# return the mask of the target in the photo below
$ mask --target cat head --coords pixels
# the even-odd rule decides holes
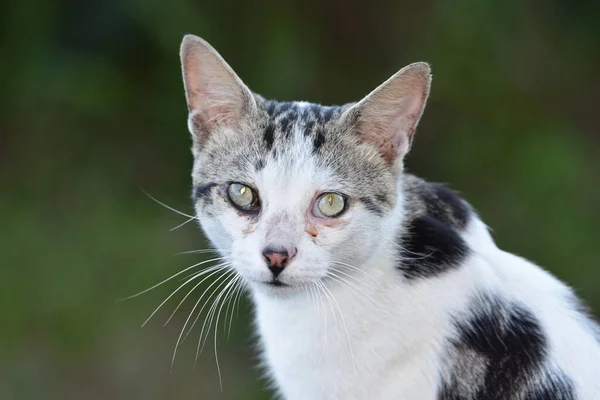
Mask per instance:
[[[195,208],[203,229],[210,240],[253,289],[273,294],[292,292],[305,284],[330,277],[337,270],[361,266],[376,252],[390,227],[389,220],[401,201],[398,186],[404,157],[408,151],[428,96],[431,81],[430,68],[426,63],[416,63],[403,68],[359,102],[342,106],[324,106],[303,102],[278,102],[265,99],[249,90],[226,62],[206,41],[188,34],[182,42],[181,55],[185,91],[189,112],[188,126],[193,140],[194,166],[192,172]]]

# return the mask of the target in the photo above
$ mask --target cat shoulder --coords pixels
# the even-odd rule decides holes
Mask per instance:
[[[472,207],[461,196],[446,185],[439,183],[431,183],[410,174],[405,174],[401,180],[404,202],[404,216],[402,229],[398,240],[400,261],[398,267],[407,279],[413,279],[433,277],[460,266],[469,255],[471,251],[469,244],[464,238],[462,234],[467,228],[471,219],[477,217]]]

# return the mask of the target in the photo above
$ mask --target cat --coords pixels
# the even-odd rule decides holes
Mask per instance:
[[[349,399],[421,399],[456,400],[487,399],[550,400],[600,400],[600,330],[569,287],[529,261],[499,249],[472,206],[443,184],[429,183],[404,171],[403,163],[428,98],[431,81],[430,65],[420,62],[406,66],[357,103],[330,107],[304,102],[276,102],[251,92],[213,47],[197,36],[185,35],[180,50],[193,147],[193,203],[203,231],[247,287],[255,307],[255,318],[265,370],[279,396],[288,400]]]

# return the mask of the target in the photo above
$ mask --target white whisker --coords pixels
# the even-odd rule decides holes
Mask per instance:
[[[363,270],[355,266],[344,262],[336,261],[331,261],[332,264],[334,264],[346,267],[356,271],[362,274],[372,282],[377,283],[375,284],[380,285],[380,283],[376,281],[373,277]]]
[[[347,287],[354,290],[358,294],[364,296],[371,301],[372,301],[373,305],[378,305],[379,303],[365,291],[354,283],[349,281],[341,276],[337,275],[337,273],[343,274],[351,278],[355,278],[359,283],[361,281],[351,275],[347,274],[340,270],[332,270],[328,271],[329,277],[343,284]]]
[[[196,317],[188,330],[185,334],[182,341],[185,341],[191,332],[193,328],[202,314],[203,311],[209,303],[211,299],[223,285],[227,284],[227,279],[224,279],[215,287],[211,293],[206,299],[204,303],[197,314]],[[197,304],[204,296],[213,285],[209,285],[199,298]],[[206,314],[211,311],[211,306]],[[235,271],[232,271],[234,276],[236,275]]]
[[[169,206],[162,202],[158,200],[142,189],[143,192],[151,199],[157,203],[170,210],[178,214],[186,217],[192,219],[197,219],[197,217],[189,215],[174,208]]]
[[[199,249],[197,250],[193,250],[176,253],[173,255],[197,254],[206,253],[219,253],[219,251],[215,249]]]
[[[349,348],[349,350],[352,360],[355,373],[357,373],[356,363],[355,361],[354,354],[351,343],[349,334],[342,311],[335,297],[331,292],[325,285],[321,283],[321,285],[325,291],[325,292],[329,294],[335,305],[336,306],[341,318],[348,344]]]
[[[218,303],[223,292],[233,283],[233,278],[220,292],[215,298],[208,311],[203,324],[199,338],[196,356],[196,360],[202,352],[209,335],[210,330],[214,319],[214,315],[217,309]],[[204,335],[204,330],[206,327],[206,335]],[[207,298],[207,302],[205,305],[209,303]],[[205,324],[208,322],[208,325]]]
[[[213,271],[216,269],[217,271],[213,273],[213,274],[219,271],[219,267],[214,266],[216,267],[211,267],[205,270],[198,274],[196,274],[190,278],[175,290],[162,302],[160,304],[145,321],[142,325],[143,328],[148,322],[165,303],[173,296],[183,287],[193,280],[198,278],[206,273]]]
[[[233,322],[233,318],[236,307],[236,306],[238,299],[242,292],[243,283],[241,279],[240,279],[236,285],[235,288],[235,294],[231,302],[232,304],[231,312],[229,322],[229,327],[227,331],[227,341],[229,341],[232,326]]]
[[[407,249],[401,245],[399,245],[400,249],[406,252],[417,256],[419,256],[415,258],[411,257],[401,257],[401,260],[405,260],[416,261],[425,259],[429,257],[434,254],[437,249],[433,248],[429,254],[427,254],[417,253]]]
[[[324,318],[324,325],[323,350],[321,353],[321,362],[324,356],[327,343],[327,310],[325,306],[325,302],[329,303],[330,309],[331,311],[331,304],[326,297],[321,296],[321,293],[325,293],[321,287],[323,285],[317,281],[314,286],[316,295],[319,300],[322,307]],[[335,314],[332,313],[333,317],[335,321]]]
[[[206,298],[203,305],[198,312],[192,323],[183,337],[182,342],[186,340],[191,333],[193,328],[202,314],[203,310],[208,306],[209,302],[215,295],[215,293],[220,293],[223,285],[227,285],[229,277],[237,275],[234,270],[230,270],[231,274],[225,274],[221,277],[220,277],[212,284],[207,287],[198,299],[192,313],[200,301],[216,283],[220,280],[219,284],[215,286],[208,296]]]
[[[170,229],[170,231],[173,231],[187,224],[192,221],[198,219],[195,217],[190,217],[189,219],[182,223]]]
[[[229,270],[224,274],[219,277],[212,283],[207,288],[203,294],[198,300],[190,312],[183,326],[177,341],[174,351],[172,359],[171,367],[171,371],[172,371],[178,347],[181,342],[182,337],[185,330],[188,324],[190,319],[201,300],[204,294],[214,285],[229,274],[234,272],[234,270]]]
[[[215,359],[219,380],[221,390],[223,389],[222,384],[222,379],[220,367],[218,359],[217,340],[218,334],[218,327],[220,315],[224,305],[228,298],[230,294],[234,284],[236,284],[240,278],[238,274],[228,285],[229,289],[225,288],[219,296],[218,301],[226,290],[228,291],[225,295],[217,313],[215,324],[214,335],[214,351]]]
[[[222,271],[227,269],[228,263],[223,263],[210,268],[210,270],[214,272],[206,276],[199,282],[186,294],[173,311],[169,317],[164,324],[165,327],[170,321],[181,306],[190,294],[199,286],[212,276]],[[208,269],[200,274],[192,274],[195,276],[200,276],[207,272],[211,272]]]
[[[128,300],[139,296],[152,290],[174,278],[191,269],[210,262],[216,261],[220,261],[226,259],[226,257],[219,257],[207,260],[206,260],[188,267],[181,271],[164,280],[153,286],[140,292],[135,294],[118,300],[118,302]]]

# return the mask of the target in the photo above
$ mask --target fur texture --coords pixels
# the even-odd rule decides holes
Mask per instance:
[[[403,157],[408,151],[429,91],[430,77],[428,64],[419,63],[406,67],[356,104],[328,107],[302,102],[285,103],[267,100],[251,92],[209,44],[189,34],[182,43],[182,59],[186,94],[190,111],[189,126],[194,141],[193,198],[203,230],[218,250],[232,261],[233,269],[244,279],[254,301],[264,365],[280,394],[287,399],[434,399],[445,400],[506,399],[531,400],[554,399],[600,400],[600,348],[597,325],[586,315],[570,288],[527,260],[497,249],[486,227],[469,204],[444,185],[428,183],[403,171]],[[246,184],[260,198],[258,211],[249,214],[234,207],[226,192],[231,182]],[[337,218],[325,218],[314,213],[317,196],[329,192],[344,194],[348,209]],[[273,277],[261,252],[266,248],[294,248],[296,255],[279,275]]]

